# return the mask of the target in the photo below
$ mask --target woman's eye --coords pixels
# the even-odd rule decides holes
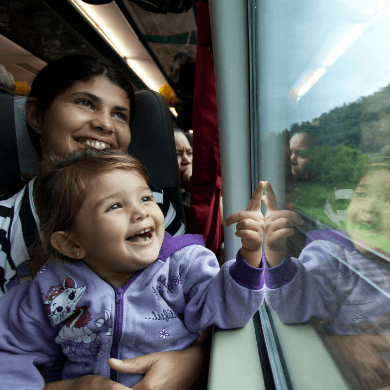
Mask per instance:
[[[151,196],[146,196],[142,197],[141,201],[142,203],[145,202],[149,201],[153,201],[154,199],[153,195],[149,195]]]
[[[105,211],[109,211],[114,210],[120,208],[120,204],[116,204],[118,203],[112,205]]]
[[[90,107],[92,106],[92,104],[89,100],[83,99],[81,101],[80,99],[77,103],[81,105],[81,106]]]
[[[115,114],[114,112],[114,116],[127,122],[128,120],[128,116],[124,113],[120,112],[116,112]]]

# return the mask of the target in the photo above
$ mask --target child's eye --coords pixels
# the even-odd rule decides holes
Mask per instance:
[[[146,196],[142,197],[141,201],[142,203],[145,202],[149,201],[153,201],[154,199],[153,195],[149,195],[151,196]]]
[[[365,197],[368,195],[366,193],[362,192],[355,192],[355,196],[358,197]]]
[[[121,207],[121,205],[117,203],[116,203],[112,205],[105,211],[109,211],[117,209]]]

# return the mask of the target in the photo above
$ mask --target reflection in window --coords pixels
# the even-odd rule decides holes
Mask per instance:
[[[257,74],[258,102],[259,180],[270,180],[281,207],[298,212],[306,220],[287,241],[292,261],[286,259],[273,273],[285,276],[265,292],[266,302],[283,323],[311,322],[334,359],[352,389],[379,389],[390,385],[390,67],[390,53],[382,38],[388,35],[390,22],[390,1],[381,0],[339,1],[302,0],[294,2],[259,0],[257,10],[258,39]]]

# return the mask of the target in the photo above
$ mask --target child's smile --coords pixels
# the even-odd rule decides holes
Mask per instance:
[[[390,171],[386,169],[376,169],[368,172],[360,181],[355,191],[347,210],[346,219],[346,225],[349,236],[356,241],[385,255],[389,255],[390,251]],[[371,255],[370,251],[358,245],[355,245],[360,252]]]
[[[88,194],[76,219],[76,231],[73,235],[74,239],[80,247],[80,258],[97,274],[102,278],[117,286],[123,285],[138,271],[145,268],[157,259],[165,234],[163,214],[154,199],[152,192],[143,178],[133,171],[116,169],[100,175],[93,179],[88,187]]]

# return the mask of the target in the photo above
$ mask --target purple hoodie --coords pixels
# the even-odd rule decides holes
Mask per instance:
[[[131,387],[142,379],[143,375],[118,373],[108,367],[107,360],[111,357],[125,359],[160,351],[181,350],[191,345],[198,337],[200,331],[212,325],[227,329],[241,327],[248,323],[263,301],[263,285],[262,270],[249,266],[237,253],[237,259],[226,262],[220,270],[215,255],[204,247],[203,236],[185,235],[174,238],[166,233],[158,259],[148,267],[140,271],[122,288],[116,288],[99,277],[82,262],[49,262],[42,268],[34,279],[10,290],[0,301],[0,367],[1,387],[7,389],[42,389],[45,383],[36,366],[52,364],[61,349],[67,357],[62,375],[62,379],[72,379],[91,374],[102,375]]]

